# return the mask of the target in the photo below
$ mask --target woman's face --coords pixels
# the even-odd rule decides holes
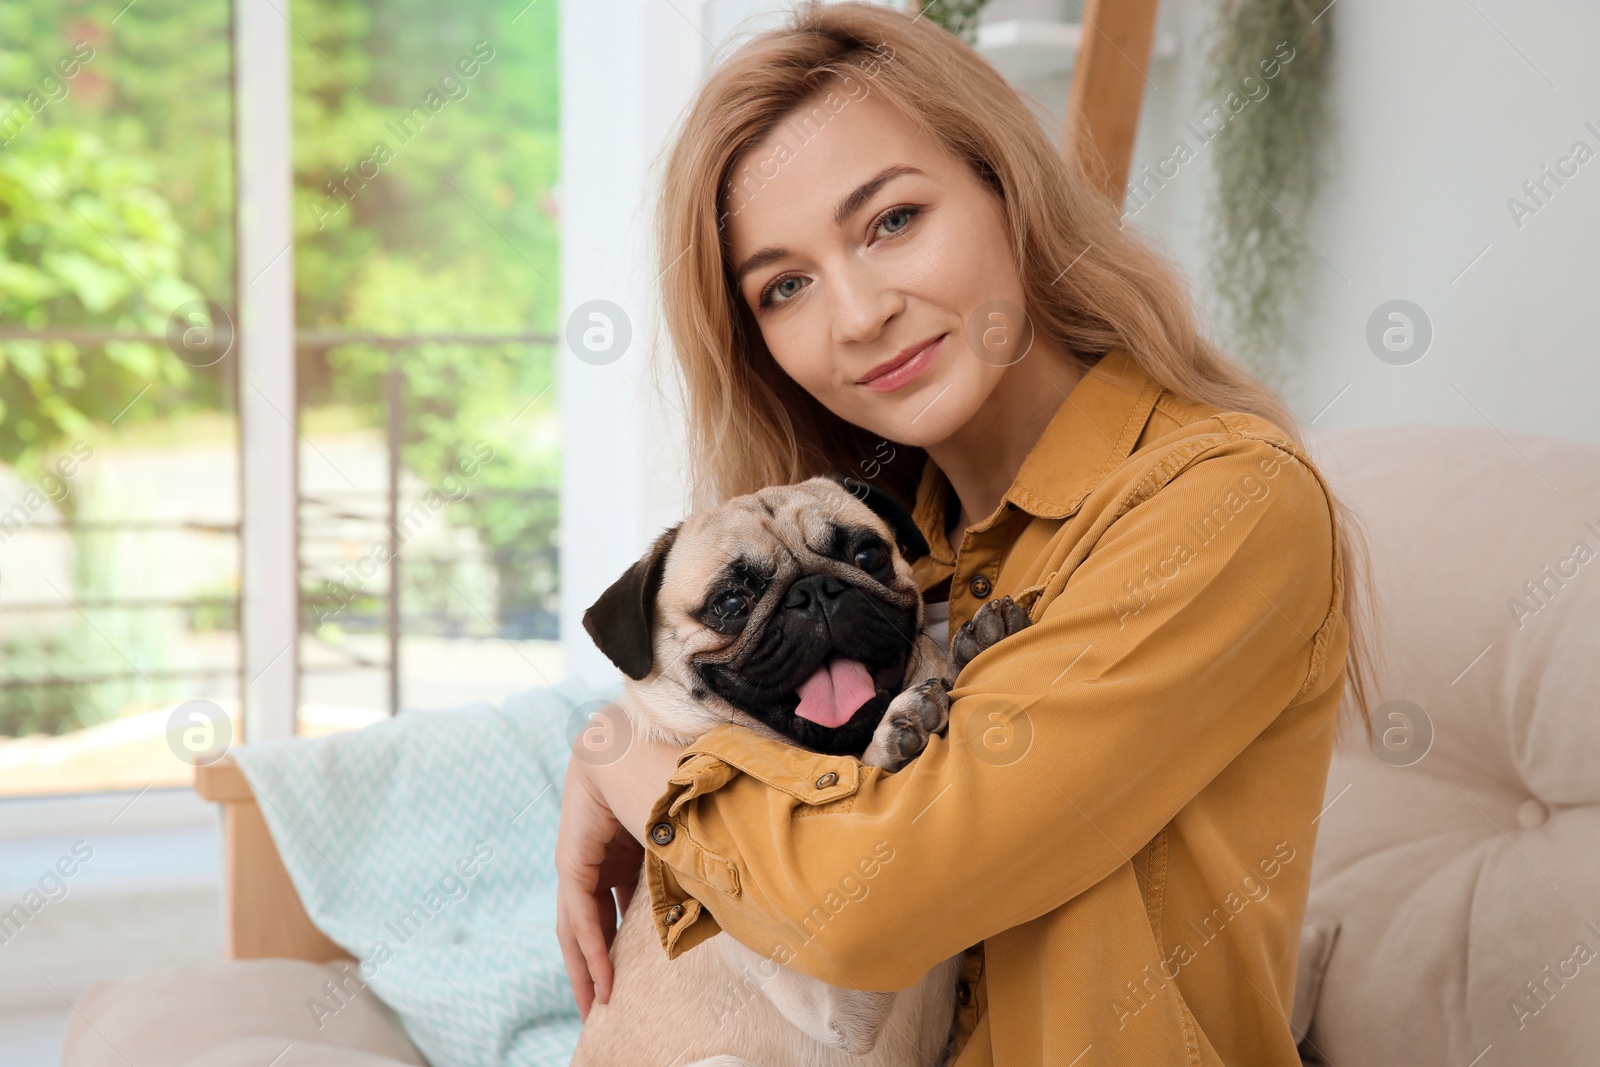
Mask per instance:
[[[976,416],[1010,364],[1025,354],[1030,340],[1018,321],[1024,300],[1000,200],[964,164],[918,134],[858,79],[849,87],[820,92],[736,162],[722,202],[724,232],[740,295],[751,309],[771,353],[784,371],[835,415],[890,440],[924,448],[944,441]],[[929,342],[938,342],[895,370],[885,368]]]

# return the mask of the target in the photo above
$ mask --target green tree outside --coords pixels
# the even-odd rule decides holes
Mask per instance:
[[[292,38],[296,303],[300,330],[409,334],[555,333],[558,310],[558,230],[551,197],[559,166],[557,30],[555,3],[306,0],[285,6]],[[77,327],[161,336],[175,310],[198,299],[235,307],[230,9],[216,0],[0,0],[0,326]],[[430,344],[402,350],[408,413],[403,463],[427,485],[437,485],[485,443],[494,449],[463,501],[450,505],[450,521],[472,526],[501,566],[499,611],[504,618],[552,596],[551,577],[528,574],[526,551],[553,542],[553,502],[529,503],[529,490],[555,488],[559,470],[551,352],[546,346]],[[120,429],[233,407],[228,368],[191,368],[160,343],[47,341],[0,338],[0,460],[28,480],[77,437],[105,440],[113,418]],[[387,351],[371,345],[305,348],[299,362],[302,409],[343,405],[381,427]]]

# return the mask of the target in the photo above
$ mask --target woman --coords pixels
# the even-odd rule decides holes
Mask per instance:
[[[1353,718],[1366,725],[1366,650],[1351,622],[1351,520],[1304,454],[1292,415],[1273,393],[1201,337],[1179,282],[1055,148],[1019,96],[969,48],[932,24],[879,6],[845,3],[799,10],[789,25],[746,43],[702,87],[667,162],[659,235],[665,317],[686,385],[698,505],[836,469],[875,481],[908,504],[933,551],[915,565],[927,601],[946,601],[952,628],[1003,593],[1029,607],[1033,625],[970,662],[954,686],[948,735],[895,775],[722,725],[685,750],[639,744],[607,767],[571,762],[563,801],[558,929],[582,1013],[611,986],[607,946],[643,860],[652,867],[650,910],[672,957],[721,930],[776,961],[843,988],[906,989],[938,961],[966,952],[953,1064],[1299,1064],[1287,1018],[1318,817],[1347,674]],[[697,860],[644,841],[664,821],[695,843]],[[842,797],[813,805],[806,792],[832,775],[851,786]],[[836,885],[872,855],[864,892],[842,899]],[[737,871],[736,884],[705,876],[717,864]]]

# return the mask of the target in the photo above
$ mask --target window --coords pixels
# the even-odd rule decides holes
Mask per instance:
[[[230,345],[225,309],[235,305],[229,5],[217,0],[142,5],[119,15],[114,6],[26,1],[5,4],[0,88],[0,360],[0,735],[0,790],[7,794],[141,787],[185,770],[164,747],[164,706],[195,698],[236,712],[239,704],[239,520],[236,359],[218,358]]]
[[[0,796],[187,786],[193,761],[225,742],[351,729],[407,707],[454,707],[549,683],[564,673],[557,638],[559,453],[554,366],[558,314],[556,4],[231,5],[225,0],[11,0],[0,8],[0,519]],[[251,20],[288,18],[294,32],[262,34]],[[287,53],[233,44],[287,38]]]

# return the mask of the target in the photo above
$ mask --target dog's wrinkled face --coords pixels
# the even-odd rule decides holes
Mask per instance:
[[[650,695],[638,703],[663,735],[692,738],[719,722],[751,719],[807,748],[835,755],[863,752],[890,701],[905,688],[914,643],[925,620],[910,561],[928,548],[908,514],[883,492],[852,480],[818,477],[793,485],[764,489],[687,518],[664,535],[584,616],[584,625],[603,651]]]

